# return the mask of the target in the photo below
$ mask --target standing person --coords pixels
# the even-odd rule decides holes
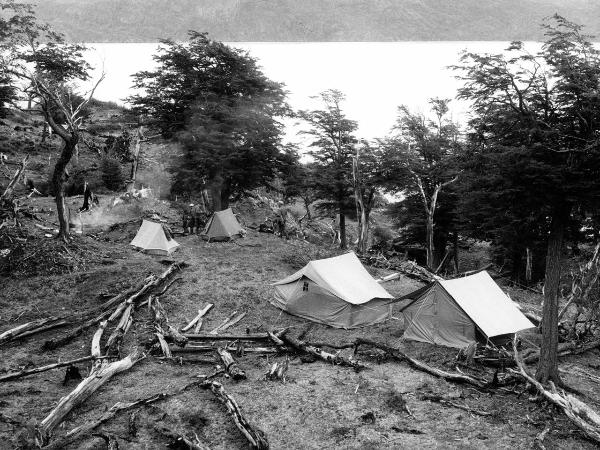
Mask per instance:
[[[280,237],[284,238],[289,239],[286,228],[286,222],[288,211],[283,202],[279,201],[278,203],[279,207],[276,213],[276,220],[278,224],[279,232]]]
[[[186,235],[190,232],[191,227],[193,226],[192,223],[191,209],[193,206],[193,204],[189,204],[191,205],[185,207],[183,211],[183,234]]]
[[[202,231],[200,229],[202,225],[201,222],[202,222],[201,218],[202,212],[200,205],[196,204],[196,205],[192,204],[191,207],[191,219],[192,217],[191,233],[195,233],[198,234]],[[195,232],[194,230],[195,227]]]

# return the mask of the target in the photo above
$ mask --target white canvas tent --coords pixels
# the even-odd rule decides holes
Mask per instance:
[[[144,219],[135,237],[129,244],[144,252],[150,254],[167,255],[174,251],[179,245],[174,239],[167,237],[161,224]]]
[[[240,236],[245,231],[239,223],[232,210],[229,208],[226,210],[215,212],[209,220],[201,236],[209,241],[219,241],[228,240],[236,236]]]
[[[310,262],[301,270],[273,284],[275,293],[272,304],[294,315],[338,328],[355,328],[375,324],[389,319],[391,315],[391,295],[371,277],[353,252],[339,256]]]
[[[471,276],[450,280],[438,280],[425,287],[402,298],[410,300],[402,307],[406,327],[404,338],[456,348],[461,348],[479,340],[488,340],[495,342],[506,340],[516,332],[535,327],[523,314],[516,305],[501,289],[485,270]]]

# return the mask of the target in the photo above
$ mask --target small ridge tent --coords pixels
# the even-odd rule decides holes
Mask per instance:
[[[515,332],[535,327],[518,308],[516,304],[505,294],[485,270],[471,276],[450,280],[438,280],[402,298],[401,308],[405,321],[404,338],[461,349],[473,342],[489,340],[494,343],[506,342]]]
[[[226,210],[215,212],[209,220],[201,236],[209,241],[221,241],[228,240],[236,236],[240,236],[245,231],[239,223],[232,210],[229,208]]]
[[[302,269],[290,276],[273,284],[275,293],[272,304],[291,314],[338,328],[355,328],[383,322],[391,317],[391,302],[393,298],[365,269],[353,252],[339,256],[310,262]]]
[[[144,252],[151,254],[164,255],[168,255],[176,249],[179,245],[176,241],[166,234],[161,224],[144,219],[135,237],[129,244]]]

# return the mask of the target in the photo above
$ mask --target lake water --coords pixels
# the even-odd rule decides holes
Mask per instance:
[[[454,98],[460,84],[448,66],[458,63],[460,51],[498,53],[507,47],[508,42],[413,42],[287,43],[231,43],[230,45],[243,49],[258,60],[265,74],[273,80],[285,83],[291,106],[296,109],[312,108],[318,105],[311,97],[326,89],[335,88],[345,93],[347,97],[344,109],[348,117],[359,122],[358,137],[370,139],[385,136],[395,122],[397,107],[404,104],[416,112],[429,113],[427,101],[431,97]],[[104,67],[106,78],[96,92],[96,98],[121,102],[131,93],[131,74],[154,67],[152,56],[157,48],[157,44],[90,44],[93,49],[87,55],[89,61],[96,69],[96,77]],[[450,110],[455,121],[464,122],[468,112],[468,105],[453,100]],[[287,140],[302,143],[296,134],[297,126],[288,122]],[[527,45],[539,48],[539,44],[532,43]]]

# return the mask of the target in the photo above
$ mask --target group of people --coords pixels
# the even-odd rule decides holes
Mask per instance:
[[[191,203],[188,207],[184,209],[183,216],[183,228],[184,234],[194,234],[192,233],[200,234],[204,227],[206,223],[207,216],[204,210],[201,206],[197,204]]]

